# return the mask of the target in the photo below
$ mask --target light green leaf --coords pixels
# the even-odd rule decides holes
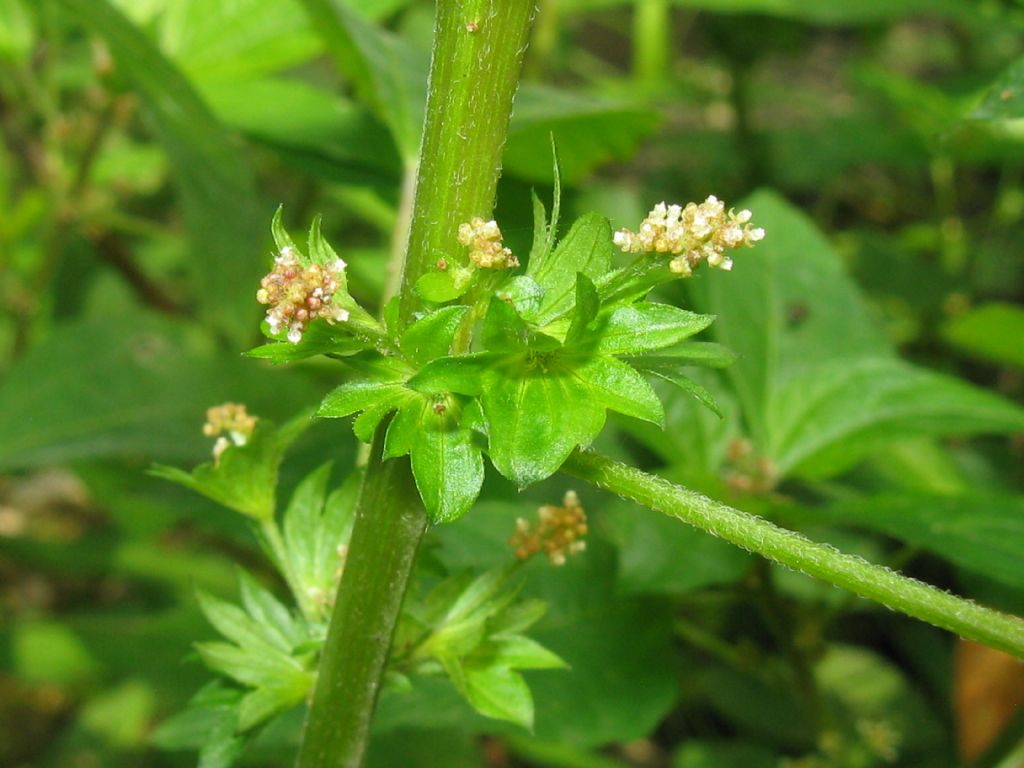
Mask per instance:
[[[236,605],[216,598],[200,590],[196,594],[201,609],[209,622],[221,634],[243,649],[257,653],[273,653],[279,651],[287,653],[288,649],[276,644],[274,635],[266,631],[248,614]]]
[[[139,30],[105,0],[60,0],[60,4],[104,40],[121,71],[138,95],[152,127],[166,153],[180,193],[183,211],[189,230],[193,256],[190,260],[194,288],[206,316],[240,342],[249,337],[258,309],[248,286],[256,286],[262,266],[255,254],[261,253],[265,242],[262,218],[251,171],[236,144],[180,73]]]
[[[596,214],[587,214],[577,220],[568,233],[551,253],[528,263],[526,274],[537,282],[544,290],[544,296],[535,323],[542,326],[571,309],[575,296],[576,273],[582,273],[593,280],[609,272],[613,250],[611,227],[606,218]]]
[[[979,306],[966,313],[948,321],[943,328],[943,334],[950,343],[974,356],[999,364],[1024,368],[1024,308],[1014,305],[994,302]]]
[[[500,299],[512,305],[518,315],[528,322],[533,322],[536,318],[541,307],[545,290],[532,278],[526,275],[516,275],[506,282],[497,293]]]
[[[430,313],[416,320],[405,330],[398,343],[402,352],[415,366],[421,366],[435,359],[449,354],[454,335],[469,308],[465,306],[454,306],[443,308]]]
[[[205,664],[212,669],[225,675],[244,685],[255,687],[276,683],[301,683],[308,675],[297,661],[284,653],[272,652],[259,652],[220,642],[209,642],[195,644],[197,651]]]
[[[529,328],[511,303],[495,295],[489,303],[482,327],[482,341],[484,348],[491,352],[517,352],[526,348],[530,345],[532,335]]]
[[[286,555],[290,564],[290,571],[299,583],[295,587],[302,592],[296,596],[301,605],[306,605],[310,595],[323,590],[325,585],[320,581],[316,566],[317,550],[317,533],[320,526],[327,494],[327,486],[331,471],[331,462],[322,465],[303,479],[295,489],[283,516],[282,525]]]
[[[236,82],[242,79],[298,66],[317,55],[322,49],[322,44],[312,30],[300,6],[293,0],[276,0],[272,3],[261,0],[175,0],[166,4],[161,27],[161,44],[173,59],[197,80]]]
[[[718,416],[723,418],[723,413],[716,399],[707,388],[685,375],[681,369],[687,364],[680,365],[675,358],[655,357],[631,358],[630,363],[639,372],[650,375],[668,382],[690,395]]]
[[[521,635],[502,635],[491,637],[474,652],[473,661],[479,661],[487,666],[504,666],[513,669],[564,669],[568,666],[563,659],[534,640]]]
[[[666,304],[645,302],[637,304],[617,307],[598,321],[594,334],[597,338],[595,350],[602,354],[634,354],[671,346],[707,328],[714,320],[714,316],[697,314]]]
[[[249,357],[268,360],[275,364],[281,364],[295,362],[319,355],[348,356],[368,349],[367,343],[350,335],[343,325],[332,325],[318,319],[310,325],[298,343],[283,341],[275,341],[255,347],[245,354]]]
[[[647,365],[655,367],[672,366],[679,368],[686,366],[699,366],[715,368],[723,368],[727,367],[736,361],[736,355],[726,347],[712,342],[704,342],[686,341],[675,346],[658,350],[657,354],[651,355],[641,355],[627,358],[627,362],[636,365]]]
[[[202,464],[189,473],[173,467],[155,466],[150,474],[178,483],[243,514],[262,520],[273,518],[275,508],[275,494],[279,467],[286,450],[310,423],[309,414],[303,414],[278,429],[265,420],[258,421],[255,431],[246,444],[229,446],[215,463]]]
[[[256,582],[254,578],[244,571],[239,571],[238,576],[243,607],[252,618],[263,627],[269,641],[277,647],[289,652],[307,639],[307,634],[285,606],[273,595]]]
[[[415,285],[415,290],[421,297],[427,301],[438,303],[444,303],[458,298],[468,289],[473,272],[453,263],[445,270],[430,271],[420,276]]]
[[[6,58],[20,63],[26,58],[32,47],[34,33],[32,20],[21,0],[4,0],[0,5],[0,58]]]
[[[664,412],[661,402],[648,382],[630,366],[614,358],[605,356],[595,356],[575,364],[573,369],[576,375],[590,388],[592,395],[605,407],[623,414],[647,421],[660,426],[664,425]]]
[[[482,715],[493,718],[512,722],[532,730],[534,713],[533,700],[528,686],[520,674],[506,667],[500,666],[476,666],[466,663],[463,672],[462,692],[473,707]]]
[[[389,135],[365,109],[298,78],[282,78],[199,83],[203,97],[222,122],[275,151],[289,167],[311,176],[336,183],[359,184],[390,187],[397,184],[401,174],[401,160]]]
[[[163,721],[152,734],[151,739],[153,744],[163,749],[197,749],[214,739],[217,734],[223,732],[234,734],[237,728],[237,708],[242,696],[241,690],[226,687],[219,680],[207,684],[192,697],[186,709]]]
[[[786,382],[771,400],[768,423],[772,439],[769,454],[781,474],[795,472],[808,477],[830,476],[851,466],[877,447],[909,437],[1024,432],[1024,409],[1004,399],[956,379],[888,358],[855,360],[837,360],[808,370]]]
[[[427,406],[426,398],[416,397],[410,397],[402,406],[388,425],[383,452],[383,459],[390,459],[395,458],[408,454],[414,443],[420,435],[424,410]]]
[[[596,317],[600,308],[600,299],[594,283],[583,273],[577,273],[575,307],[571,322],[565,338],[565,345],[569,346],[585,337],[589,325]]]
[[[299,0],[307,12],[314,28],[319,32],[342,74],[351,81],[360,98],[389,129],[401,155],[408,161],[415,159],[419,147],[426,97],[427,57],[416,49],[367,21],[344,5],[326,0]]]
[[[578,445],[588,445],[601,429],[605,421],[604,405],[593,400],[590,387],[579,380],[571,369],[555,366],[544,369],[510,368],[493,380],[480,399],[490,429],[490,457],[496,468],[509,479],[521,486],[537,482],[553,474]]]
[[[304,681],[299,676],[289,685],[276,685],[262,686],[246,694],[240,703],[238,713],[238,731],[245,731],[263,722],[278,713],[290,708],[303,701],[310,693],[313,681],[312,674]]]

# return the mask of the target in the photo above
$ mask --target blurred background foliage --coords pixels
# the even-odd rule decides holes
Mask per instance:
[[[241,518],[144,474],[153,462],[196,464],[210,454],[200,430],[206,407],[230,399],[281,422],[336,384],[336,368],[316,360],[285,368],[240,357],[258,338],[255,287],[270,258],[269,217],[280,202],[296,227],[318,212],[350,267],[350,287],[369,306],[382,295],[418,145],[433,6],[414,0],[80,0],[0,0],[0,723],[0,764],[14,766],[178,766],[195,762],[180,738],[157,729],[207,678],[190,645],[214,634],[200,616],[193,588],[233,597],[237,562],[275,584]],[[600,438],[602,449],[847,549],[1012,612],[1024,613],[1024,415],[1024,278],[1024,6],[1011,0],[542,0],[506,150],[497,217],[514,250],[525,254],[531,233],[529,189],[551,199],[550,134],[563,160],[564,220],[596,208],[619,226],[634,226],[657,200],[745,199],[769,238],[729,275],[702,275],[673,297],[720,315],[711,335],[741,355],[731,370],[701,379],[723,406],[720,421],[682,393],[665,391],[670,424],[663,433],[620,418]],[[552,605],[535,636],[570,662],[572,671],[532,674],[538,721],[533,735],[473,715],[445,681],[425,681],[381,701],[373,766],[621,766],[1024,766],[1021,665],[765,563],[668,519],[592,493],[581,493],[595,527],[587,554],[562,569],[530,565],[524,591]],[[432,531],[425,557],[451,570],[486,568],[507,555],[515,518],[562,496],[567,483],[557,479],[521,494],[490,473],[481,506],[457,525]],[[347,428],[321,423],[300,441],[283,467],[281,498],[328,455],[341,481],[358,448]],[[302,716],[300,710],[274,722],[245,760],[252,766],[287,765]]]

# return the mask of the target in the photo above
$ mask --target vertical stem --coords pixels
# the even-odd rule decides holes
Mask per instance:
[[[668,0],[635,0],[633,22],[633,71],[637,81],[648,85],[660,82],[665,79],[668,66],[671,34],[671,16]]]
[[[534,0],[439,0],[423,142],[400,294],[401,317],[407,323],[420,304],[412,288],[441,254],[455,258],[457,225],[475,216],[488,216],[493,208],[501,157],[534,7]],[[297,764],[299,768],[358,768],[363,764],[374,706],[385,668],[393,634],[426,520],[406,459],[381,461],[383,426],[377,432],[363,484],[347,560],[320,663],[318,677]]]
[[[535,4],[534,0],[438,0],[434,49],[419,173],[401,292],[400,315],[405,324],[421,304],[414,290],[415,283],[441,256],[454,263],[465,259],[456,240],[457,226],[475,216],[488,217],[492,210],[508,124]]]
[[[360,496],[349,550],[320,663],[317,682],[297,765],[301,768],[356,768],[362,764],[369,736],[369,728],[404,595],[427,520],[411,476],[407,459],[380,462],[384,428],[377,431]]]

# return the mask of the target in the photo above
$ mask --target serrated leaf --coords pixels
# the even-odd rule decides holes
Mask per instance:
[[[707,388],[685,375],[681,370],[687,363],[680,364],[675,358],[649,357],[631,359],[630,362],[636,370],[656,377],[669,382],[693,397],[722,419],[723,413],[716,399]]]
[[[496,294],[501,300],[511,304],[519,316],[528,322],[533,322],[540,309],[545,291],[537,282],[527,275],[516,275],[503,284],[501,288]]]
[[[308,236],[308,258],[311,263],[321,265],[330,265],[340,260],[339,256],[321,232],[322,218],[321,214],[316,214],[313,218]],[[341,291],[345,291],[347,284],[346,273],[342,270],[335,275]]]
[[[363,411],[353,422],[353,431],[357,438],[364,443],[371,444],[377,428],[386,416],[396,409],[401,404],[387,399],[370,407]]]
[[[664,409],[656,394],[647,381],[629,365],[614,358],[605,356],[596,356],[574,363],[573,371],[590,389],[593,395],[603,406],[615,411],[662,426],[664,422]]]
[[[279,204],[272,218],[271,227],[271,231],[277,252],[280,253],[286,249],[293,251],[300,260],[305,256],[296,245],[284,225],[283,220],[283,204]]]
[[[246,694],[238,706],[238,729],[242,731],[252,728],[280,712],[290,708],[303,701],[310,691],[313,681],[312,674],[304,681],[297,677],[292,685],[280,686],[262,686]]]
[[[707,328],[714,320],[714,316],[698,314],[669,305],[649,302],[617,307],[606,315],[596,324],[594,350],[602,354],[636,354],[649,350],[655,350],[673,345]]]
[[[526,348],[529,344],[531,335],[530,330],[511,303],[503,300],[496,296],[489,303],[482,327],[482,343],[485,349],[490,352],[517,352]]]
[[[197,593],[197,599],[203,613],[209,622],[222,635],[244,649],[259,652],[288,651],[275,642],[275,638],[272,632],[268,632],[246,612],[236,605],[219,599],[200,590]]]
[[[242,603],[247,613],[264,628],[269,641],[282,650],[290,651],[306,640],[306,634],[292,615],[288,608],[267,590],[257,583],[253,577],[244,571],[239,571],[239,581]]]
[[[823,477],[844,470],[881,445],[910,437],[1024,432],[1024,409],[1009,401],[956,379],[889,358],[853,360],[835,360],[791,377],[774,395],[768,423],[772,440],[769,454],[781,473],[796,472],[804,476]]]
[[[202,464],[189,473],[176,468],[157,465],[150,470],[151,474],[178,483],[243,514],[260,519],[270,519],[274,513],[276,488],[279,466],[288,447],[310,424],[309,414],[303,414],[277,429],[264,419],[258,422],[253,434],[245,445],[228,447],[221,455],[217,463]]]
[[[257,652],[220,642],[208,642],[195,644],[197,651],[205,664],[212,669],[250,687],[256,687],[277,681],[282,683],[305,678],[306,673],[298,662],[286,654],[278,652]]]
[[[294,490],[283,517],[282,526],[286,553],[290,567],[282,570],[290,571],[298,583],[294,587],[301,592],[295,596],[307,615],[316,615],[317,607],[311,604],[310,595],[323,588],[316,571],[317,535],[326,499],[327,485],[331,470],[331,462],[324,464],[304,478]]]
[[[405,389],[400,382],[362,379],[348,382],[338,387],[326,396],[319,406],[316,415],[322,418],[336,418],[348,416],[356,412],[390,406],[390,411],[398,407],[404,400]]]
[[[578,445],[588,445],[601,429],[605,421],[604,404],[596,403],[589,387],[577,378],[571,370],[557,365],[544,369],[544,363],[538,363],[536,368],[509,368],[493,379],[480,400],[490,431],[490,457],[496,468],[509,479],[521,486],[537,482],[553,474]]]
[[[410,453],[412,469],[416,484],[431,522],[436,524],[457,519],[467,512],[478,496],[484,477],[484,467],[480,448],[476,445],[471,431],[461,427],[445,414],[438,415],[429,407],[422,411],[421,433],[418,440],[412,444]]]
[[[454,306],[443,308],[430,313],[416,320],[405,330],[398,343],[402,352],[415,366],[421,366],[435,359],[449,354],[454,335],[469,309],[465,306]]]
[[[582,273],[593,280],[609,272],[613,251],[612,234],[609,222],[602,216],[592,213],[580,217],[553,251],[545,257],[529,262],[526,274],[537,282],[544,290],[544,297],[535,322],[542,327],[571,308],[575,297],[576,273]]]
[[[349,541],[355,516],[355,511],[362,480],[362,471],[356,470],[351,473],[340,486],[329,495],[326,501],[323,514],[317,528],[315,540],[315,577],[324,594],[329,594],[335,583],[340,563],[339,546],[345,544]]]

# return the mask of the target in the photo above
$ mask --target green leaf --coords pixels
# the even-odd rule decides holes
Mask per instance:
[[[600,319],[594,332],[597,337],[595,351],[604,354],[635,354],[650,350],[659,349],[673,345],[707,328],[714,320],[713,316],[696,314],[667,304],[645,302],[637,304],[617,307]]]
[[[672,384],[693,397],[721,418],[723,413],[716,399],[707,388],[682,373],[681,368],[687,363],[679,364],[675,358],[653,357],[630,358],[630,362],[637,371],[659,378]]]
[[[521,675],[508,667],[498,666],[477,666],[467,663],[463,669],[463,679],[460,687],[470,704],[482,715],[496,719],[509,721],[528,729],[533,727],[534,708],[533,701],[529,688]]]
[[[612,234],[609,222],[602,216],[592,213],[580,217],[554,250],[544,258],[538,258],[528,264],[526,274],[537,282],[544,290],[544,296],[535,323],[542,327],[570,309],[575,297],[576,273],[582,273],[592,279],[599,278],[610,270],[613,251]]]
[[[804,513],[812,519],[823,519],[882,532],[914,546],[923,548],[962,567],[1016,588],[1024,589],[1024,498],[981,493],[948,495],[886,493],[882,495],[842,502],[823,509],[808,510]]]
[[[773,396],[768,421],[772,438],[769,454],[781,474],[794,472],[809,477],[824,477],[846,469],[880,446],[909,437],[1024,432],[1024,408],[961,381],[889,358],[836,360],[793,377]]]
[[[716,340],[736,353],[737,361],[725,373],[734,387],[753,438],[763,448],[768,443],[766,419],[771,412],[770,397],[780,380],[803,368],[838,358],[888,355],[890,347],[868,312],[853,282],[844,272],[842,259],[809,219],[784,200],[771,193],[758,193],[736,207],[753,210],[754,222],[766,230],[766,238],[752,250],[738,255],[731,273],[709,270],[698,280],[687,281],[699,310],[718,315],[711,331]]]
[[[481,450],[474,441],[473,432],[458,425],[457,417],[445,413],[438,415],[431,407],[422,410],[421,433],[411,447],[411,465],[416,484],[431,522],[436,524],[456,520],[468,511],[478,496],[484,477],[484,468]]]
[[[578,445],[588,445],[601,429],[605,421],[604,405],[594,401],[590,387],[579,379],[571,369],[557,363],[545,368],[541,361],[533,368],[523,366],[505,369],[503,374],[494,378],[480,399],[490,430],[490,458],[499,472],[520,486],[530,485],[552,475]]]
[[[239,690],[227,688],[219,680],[207,684],[192,697],[186,709],[163,721],[152,734],[151,738],[154,745],[163,749],[197,749],[227,734],[232,737],[237,729],[237,710],[242,694]],[[229,767],[231,761],[220,764]]]
[[[289,168],[300,171],[311,177],[337,183],[371,185],[390,188],[400,181],[402,163],[390,136],[366,109],[340,97],[336,93],[296,78],[277,77],[243,81],[211,82],[205,81],[198,84],[204,98],[222,122],[275,152]]]
[[[133,461],[198,462],[210,456],[211,441],[200,432],[207,407],[228,400],[245,403],[252,414],[267,415],[292,413],[314,394],[310,384],[286,371],[269,372],[231,355],[200,356],[185,343],[181,326],[144,314],[125,314],[113,323],[108,316],[54,327],[46,339],[29,350],[0,379],[0,468],[7,470],[65,463],[88,458],[120,457]],[[75,372],[75,376],[53,376],[54,360]]]
[[[976,357],[999,364],[1024,368],[1024,346],[1021,342],[1024,337],[1024,309],[1014,305],[994,302],[979,306],[947,322],[943,328],[943,335],[950,343]]]
[[[1024,58],[1019,58],[1004,71],[989,88],[979,104],[969,113],[968,117],[977,120],[1010,120],[1024,117]]]
[[[402,352],[414,365],[421,366],[435,359],[449,354],[454,335],[469,308],[465,306],[451,306],[434,311],[418,319],[407,328],[400,338],[399,345]]]
[[[542,304],[544,293],[544,289],[534,280],[526,275],[516,275],[505,283],[497,294],[500,299],[512,305],[518,315],[528,322],[533,322],[537,316]]]
[[[260,260],[253,257],[262,251],[265,241],[260,209],[251,172],[233,139],[192,89],[187,80],[144,35],[105,0],[60,0],[60,4],[105,41],[118,67],[138,95],[152,127],[166,153],[179,190],[194,256],[190,261],[194,289],[206,317],[240,343],[250,335],[258,309],[247,286],[256,286],[261,269]]]
[[[620,413],[647,421],[660,426],[664,425],[664,412],[661,402],[648,382],[630,366],[614,358],[605,356],[595,356],[574,365],[575,374],[591,389],[591,396],[598,400],[603,406]]]
[[[348,356],[368,349],[366,341],[352,337],[342,325],[332,325],[319,319],[311,324],[298,343],[275,341],[255,347],[245,354],[249,357],[268,360],[275,364],[291,363],[319,355]]]
[[[396,408],[404,401],[407,393],[401,382],[372,379],[361,379],[348,382],[336,388],[323,399],[315,415],[322,418],[336,418],[348,416],[359,411],[370,409],[388,408],[387,412]]]
[[[253,434],[245,445],[228,447],[216,463],[206,463],[195,468],[191,474],[173,467],[155,466],[149,473],[187,487],[232,509],[260,520],[271,519],[274,514],[278,470],[286,450],[310,424],[309,413],[303,414],[277,429],[265,420],[259,421]]]
[[[716,742],[687,740],[683,746],[674,754],[672,768],[777,768],[780,763],[780,756],[765,747],[750,744],[731,742]]]
[[[654,367],[662,367],[673,366],[680,368],[687,366],[700,366],[714,368],[724,368],[736,362],[736,355],[726,347],[712,342],[702,342],[686,341],[675,346],[658,350],[657,355],[640,355],[627,358],[628,363],[636,365],[648,365]]]
[[[309,261],[314,264],[321,265],[328,265],[333,264],[341,258],[322,234],[322,218],[321,214],[316,214],[312,220],[307,239]],[[341,292],[347,289],[347,280],[344,270],[337,277]]]
[[[428,405],[425,398],[415,397],[408,399],[398,411],[395,416],[388,425],[383,452],[383,459],[389,459],[395,458],[408,454],[419,436],[421,430],[424,410]]]
[[[585,274],[577,273],[576,288],[575,308],[570,325],[565,338],[565,345],[570,346],[585,336],[589,325],[596,317],[600,308],[600,299],[594,283]]]
[[[246,694],[240,703],[238,713],[238,730],[244,731],[252,728],[278,713],[288,709],[303,701],[310,692],[312,685],[312,676],[306,682],[297,677],[292,685],[276,686],[262,686]]]
[[[456,299],[465,293],[469,287],[473,272],[456,264],[452,263],[444,270],[430,271],[420,276],[415,285],[415,292],[428,302],[443,303]]]
[[[517,352],[530,346],[531,331],[511,303],[495,295],[490,302],[482,325],[482,344],[489,352]]]
[[[553,180],[552,166],[547,157],[553,139],[559,149],[558,164],[567,184],[578,183],[598,167],[611,161],[628,159],[646,136],[654,132],[660,120],[657,112],[645,106],[612,101],[529,83],[519,88],[504,155],[504,165],[508,172],[534,182],[549,184]]]
[[[244,571],[239,571],[238,575],[242,602],[246,612],[263,627],[269,641],[277,647],[289,652],[308,639],[308,635],[292,615],[288,608],[269,592],[257,583],[254,578]]]
[[[289,649],[276,644],[273,633],[268,632],[246,612],[234,604],[216,598],[200,590],[196,594],[201,609],[209,622],[225,637],[243,649],[258,653],[273,653],[280,650],[286,653]]]
[[[331,471],[331,462],[322,465],[303,479],[295,489],[283,516],[282,525],[286,555],[291,566],[287,569],[299,583],[294,586],[302,592],[296,596],[300,603],[307,606],[307,615],[314,611],[309,611],[308,601],[310,595],[323,594],[324,586],[316,567],[317,551],[317,536],[327,496],[327,486]]]
[[[473,660],[482,662],[488,666],[503,666],[512,669],[564,669],[568,666],[563,659],[534,640],[521,635],[501,635],[491,637],[477,649],[473,655]]]
[[[161,45],[194,78],[204,81],[216,80],[234,83],[241,79],[299,66],[318,54],[323,48],[298,5],[290,0],[269,3],[262,0],[177,0],[168,4],[161,20]]]
[[[255,687],[274,683],[289,684],[299,684],[311,682],[311,674],[303,670],[299,662],[284,653],[272,652],[259,652],[220,642],[196,643],[196,649],[205,664],[212,669],[231,678],[244,685]]]
[[[360,98],[389,129],[401,155],[408,161],[414,160],[418,152],[424,112],[427,58],[415,48],[368,22],[344,5],[326,0],[299,0],[309,15],[312,25],[323,38],[341,73],[352,82]]]
[[[607,526],[618,548],[617,586],[627,594],[683,594],[703,587],[735,583],[749,570],[752,560],[751,556],[734,546],[691,527],[673,525],[674,521],[661,514],[630,504],[620,503],[608,510]]]

